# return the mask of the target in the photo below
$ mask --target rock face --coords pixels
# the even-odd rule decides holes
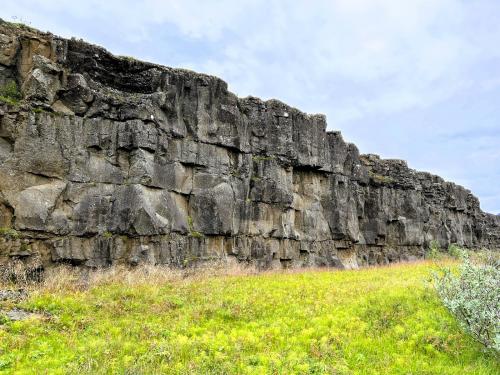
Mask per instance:
[[[74,39],[68,40],[24,27],[1,22],[0,27],[0,87],[18,87],[23,98],[17,103],[4,92],[0,105],[0,264],[6,265],[15,258],[42,268],[59,261],[88,266],[147,262],[184,266],[213,258],[252,263],[260,267],[323,266],[350,267],[420,258],[433,240],[445,247],[452,243],[472,248],[500,248],[500,218],[481,212],[478,201],[468,190],[433,175],[409,169],[403,160],[383,160],[374,155],[360,155],[355,145],[345,142],[339,132],[326,132],[326,121],[323,115],[307,115],[276,100],[264,101],[251,97],[240,99],[227,90],[227,84],[215,77],[114,56],[101,48]]]

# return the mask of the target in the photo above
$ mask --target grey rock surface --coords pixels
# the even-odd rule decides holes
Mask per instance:
[[[0,310],[0,317],[3,316],[9,320],[12,321],[20,321],[30,319],[39,319],[44,317],[43,315],[31,312],[21,309],[17,308],[13,308],[13,309],[5,311]]]
[[[339,132],[326,131],[325,116],[309,115],[278,101],[236,97],[219,78],[180,69],[174,69],[114,55],[97,46],[2,22],[0,26],[0,85],[15,83],[24,97],[17,105],[0,101],[0,262],[5,267],[14,260],[39,268],[62,262],[93,267],[119,263],[137,264],[145,262],[184,267],[204,260],[229,259],[265,267],[333,266],[347,268],[421,258],[433,240],[445,249],[451,243],[472,248],[500,248],[500,217],[482,212],[477,199],[466,189],[431,174],[411,170],[403,160],[382,160],[375,155],[361,155],[355,145],[345,142]]]
[[[0,290],[0,301],[7,301],[11,300],[16,301],[23,299],[27,296],[27,292],[26,291],[22,289],[17,289],[19,290]]]

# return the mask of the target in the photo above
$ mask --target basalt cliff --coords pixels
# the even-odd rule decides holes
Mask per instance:
[[[115,56],[102,48],[74,39],[69,40],[22,26],[0,22],[0,264],[6,266],[15,259],[38,268],[61,262],[94,267],[117,263],[136,264],[144,262],[182,267],[213,259],[253,264],[259,267],[333,266],[347,268],[421,258],[433,240],[444,248],[453,243],[471,248],[500,248],[500,218],[481,211],[477,198],[464,188],[430,174],[412,170],[402,160],[383,160],[375,155],[361,155],[353,144],[346,143],[338,131],[326,131],[326,118],[321,115],[309,115],[275,100],[263,101],[253,97],[239,98],[227,90],[227,84],[219,78]]]

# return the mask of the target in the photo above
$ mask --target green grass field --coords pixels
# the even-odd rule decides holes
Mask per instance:
[[[500,374],[499,360],[481,351],[481,347],[460,331],[453,319],[441,305],[429,282],[432,263],[425,262],[351,271],[307,271],[292,273],[267,273],[254,275],[214,276],[181,279],[145,278],[132,282],[115,277],[99,282],[84,290],[67,286],[34,288],[26,300],[18,302],[17,306],[40,314],[30,319],[14,322],[5,321],[0,328],[0,373],[34,374],[265,374]],[[12,302],[3,302],[3,308],[13,307]]]

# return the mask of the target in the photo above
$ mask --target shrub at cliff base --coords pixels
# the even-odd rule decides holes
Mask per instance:
[[[118,270],[114,269],[86,274],[83,278],[67,273],[50,273],[45,284],[28,288],[28,298],[0,302],[0,310],[18,309],[33,313],[29,319],[14,321],[5,316],[0,321],[0,374],[319,374],[456,374],[495,375],[500,373],[500,365],[495,357],[461,330],[453,317],[442,304],[432,285],[431,271],[436,268],[431,261],[352,271],[313,271],[180,277],[162,268]]]
[[[436,288],[444,304],[457,319],[465,330],[486,347],[500,354],[500,263],[492,256],[477,260],[473,262],[465,251],[461,256],[463,261],[458,270],[454,272],[449,268],[443,268],[441,273],[435,275],[435,282]]]

